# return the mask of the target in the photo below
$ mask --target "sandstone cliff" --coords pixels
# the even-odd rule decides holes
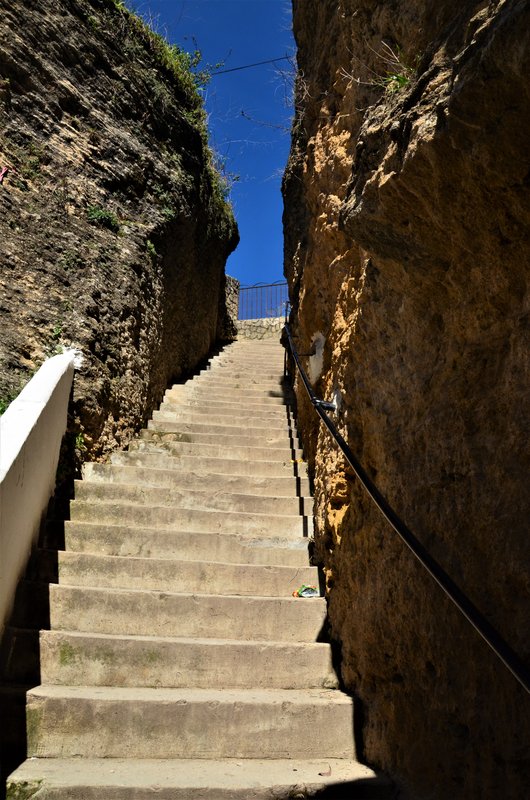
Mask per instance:
[[[223,297],[225,260],[237,242],[237,230],[207,145],[205,121],[199,92],[189,70],[186,55],[169,46],[115,0],[3,0],[0,21],[0,168],[6,167],[0,186],[0,303],[0,401],[6,403],[48,355],[65,346],[78,347],[86,360],[75,386],[73,427],[79,452],[96,458],[126,440],[151,412],[169,382],[196,365],[208,353],[220,329],[225,330]]]
[[[530,5],[523,0],[481,2],[425,0],[397,3],[386,0],[294,0],[294,27],[298,45],[297,109],[291,154],[284,181],[285,265],[293,303],[292,325],[302,354],[323,341],[322,365],[306,357],[318,394],[342,397],[337,425],[399,514],[524,660],[530,662],[528,512],[528,278],[530,207]],[[529,698],[392,533],[357,484],[299,389],[299,414],[315,482],[316,534],[315,555],[326,571],[331,628],[343,683],[358,698],[358,722],[366,759],[397,777],[406,796],[436,800],[521,799],[530,782]]]

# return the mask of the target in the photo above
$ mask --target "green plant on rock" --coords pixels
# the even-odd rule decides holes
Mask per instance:
[[[18,393],[10,393],[5,396],[0,398],[0,416],[4,414],[7,409],[16,397]]]
[[[156,259],[159,255],[156,250],[155,246],[152,241],[148,239],[146,243],[146,249],[151,258]]]
[[[106,228],[116,233],[118,233],[120,229],[120,223],[118,218],[112,211],[96,206],[90,206],[87,210],[87,217],[90,223],[102,227]]]
[[[406,88],[415,77],[418,58],[416,58],[414,66],[409,65],[402,51],[399,47],[392,48],[387,42],[381,42],[381,48],[379,52],[368,46],[368,49],[372,51],[383,64],[384,74],[378,69],[372,69],[358,60],[363,69],[368,72],[370,76],[368,80],[363,80],[358,76],[341,68],[342,77],[346,78],[351,82],[361,86],[366,86],[374,88],[383,88],[387,94],[394,94]]]
[[[85,441],[84,434],[80,431],[75,438],[75,448],[79,453],[83,453],[87,451],[87,447]]]
[[[203,90],[209,81],[214,71],[220,67],[222,63],[203,65],[201,52],[196,45],[194,51],[189,53],[176,44],[169,43],[166,38],[152,29],[146,21],[129,10],[124,0],[111,0],[116,12],[120,14],[120,24],[118,28],[123,38],[123,47],[130,50],[138,48],[138,41],[152,56],[162,74],[157,80],[158,85],[153,88],[153,96],[160,107],[167,110],[173,104],[173,91],[178,97],[178,112],[200,135],[207,164],[208,182],[211,189],[212,200],[223,211],[227,211],[229,207],[227,201],[231,186],[239,177],[233,174],[219,175],[214,158],[208,144],[207,116],[204,107]],[[164,204],[165,208],[163,212],[167,219],[173,219],[175,214],[172,204]],[[169,79],[170,92],[163,78]],[[183,96],[184,102],[180,101],[179,95]],[[137,55],[136,60],[142,60]]]
[[[61,322],[57,322],[54,326],[51,333],[51,337],[53,341],[57,342],[61,337],[63,331],[63,327]]]

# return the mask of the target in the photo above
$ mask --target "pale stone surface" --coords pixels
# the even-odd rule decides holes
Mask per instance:
[[[343,760],[329,759],[296,761],[287,759],[275,760],[256,759],[245,761],[231,758],[223,761],[203,759],[199,762],[187,759],[173,761],[145,759],[140,762],[120,759],[33,759],[16,772],[12,780],[25,781],[36,790],[35,800],[145,800],[146,796],[155,796],[161,800],[267,800],[288,797],[311,797],[327,787],[334,788],[346,782],[353,798],[360,799],[392,797],[392,790],[385,779],[377,778],[372,770],[355,762],[347,765]]]
[[[40,654],[41,685],[27,692],[28,761],[11,777],[8,798],[19,800],[24,794],[45,800],[126,800],[157,795],[173,800],[250,800],[317,795],[325,786],[354,798],[387,798],[390,784],[356,763],[352,699],[339,690],[326,637],[326,603],[323,597],[293,597],[302,584],[319,584],[317,570],[308,565],[308,526],[309,498],[302,497],[299,461],[241,461],[257,452],[265,459],[278,450],[265,427],[260,434],[261,447],[247,448],[229,460],[223,434],[218,433],[217,456],[182,456],[178,448],[204,445],[166,440],[145,439],[138,443],[153,450],[116,454],[114,465],[86,467],[87,481],[76,485],[77,498],[64,525],[65,552],[42,550],[20,592],[21,603],[12,625],[22,625],[37,593],[46,588],[51,630],[42,631],[38,641],[32,631],[11,627],[6,663],[0,659],[0,670],[14,680],[25,653]],[[118,462],[131,465],[126,476],[139,482],[104,481],[105,475],[123,469]],[[288,475],[296,490],[276,495],[271,488]],[[200,481],[185,486],[189,465],[205,478],[204,490]],[[49,525],[43,544],[50,546],[56,527]],[[229,464],[235,470],[214,486]]]

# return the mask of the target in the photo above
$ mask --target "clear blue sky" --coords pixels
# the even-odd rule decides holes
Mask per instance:
[[[231,197],[241,236],[240,245],[228,261],[227,273],[239,279],[243,285],[264,281],[275,281],[283,278],[283,264],[281,176],[286,162],[290,141],[291,102],[288,74],[292,77],[292,68],[287,60],[225,74],[214,74],[205,91],[206,110],[209,116],[210,144],[226,164],[226,171],[240,177],[232,184]],[[295,53],[291,29],[291,0],[128,0],[127,4],[147,19],[172,42],[189,51],[195,51],[195,41],[203,56],[203,63],[215,64],[225,62],[220,71]]]

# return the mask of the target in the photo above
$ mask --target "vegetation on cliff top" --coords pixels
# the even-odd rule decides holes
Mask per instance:
[[[207,170],[210,176],[215,199],[225,206],[230,191],[231,179],[222,168],[222,164],[209,145],[207,119],[202,91],[209,81],[216,65],[202,65],[202,54],[198,48],[191,53],[184,50],[176,44],[172,44],[161,34],[157,32],[140,16],[128,8],[124,0],[106,0],[120,13],[124,26],[124,34],[136,36],[153,57],[161,71],[170,78],[182,95],[187,107],[182,109],[186,120],[197,129],[204,144],[207,163]]]

